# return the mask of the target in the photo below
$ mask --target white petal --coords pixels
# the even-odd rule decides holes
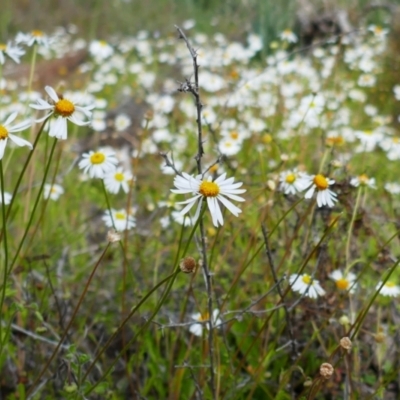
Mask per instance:
[[[26,146],[30,148],[31,150],[33,147],[33,145],[31,143],[24,139],[18,137],[10,133],[9,132],[8,136],[16,145],[22,147],[22,146]]]
[[[7,139],[0,140],[0,161],[3,158],[5,149],[7,142],[8,139],[6,138]]]
[[[233,215],[238,216],[242,211],[232,203],[228,200],[222,196],[219,195],[218,198],[224,205]]]
[[[4,123],[4,127],[6,127],[7,128],[9,124],[10,124],[14,121],[17,116],[17,114],[19,113],[15,112],[11,114],[10,114],[6,121]]]
[[[49,86],[47,86],[46,85],[45,90],[53,101],[56,102],[60,101],[59,100],[59,98],[57,94],[53,88]]]

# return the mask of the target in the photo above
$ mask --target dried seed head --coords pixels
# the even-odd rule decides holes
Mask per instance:
[[[332,365],[328,363],[322,363],[320,367],[320,375],[325,379],[330,379],[333,374],[334,370],[334,369]]]
[[[379,332],[375,335],[374,336],[375,341],[378,343],[384,343],[386,339],[386,336],[384,332],[381,331]]]
[[[182,259],[180,263],[180,270],[185,273],[190,273],[194,272],[197,266],[197,264],[196,260],[192,257],[186,257]]]
[[[349,337],[344,337],[340,339],[340,346],[344,349],[348,351],[350,351],[352,347],[352,343]]]
[[[120,241],[121,238],[119,234],[114,230],[109,230],[107,234],[107,238],[108,242],[112,243],[115,242]]]

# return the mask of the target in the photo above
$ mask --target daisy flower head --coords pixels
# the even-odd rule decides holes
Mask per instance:
[[[386,281],[379,293],[383,296],[394,297],[398,297],[400,294],[400,286],[396,285],[393,281]],[[377,284],[376,288],[378,291],[381,286],[383,282],[381,281]]]
[[[24,146],[30,147],[31,151],[33,147],[31,143],[25,140],[14,135],[13,133],[16,132],[22,131],[26,129],[31,125],[31,121],[25,121],[15,125],[11,127],[11,124],[17,116],[16,112],[9,115],[9,116],[3,124],[0,124],[0,160],[3,158],[5,149],[9,138],[14,144],[21,147]]]
[[[129,184],[134,176],[129,172],[125,172],[122,167],[117,168],[117,169],[106,174],[103,179],[107,190],[111,193],[116,194],[122,189],[127,194],[129,190]]]
[[[50,198],[52,200],[57,201],[59,198],[64,192],[64,191],[63,187],[57,184],[52,184],[54,185],[49,184],[45,184],[43,194],[45,199],[49,199]]]
[[[297,36],[289,29],[285,29],[280,35],[280,39],[289,43],[296,43],[298,40]]]
[[[287,195],[291,194],[293,195],[306,189],[309,185],[308,180],[304,179],[308,176],[303,173],[298,171],[297,169],[292,169],[294,170],[289,170],[281,172],[279,179],[280,179],[280,184],[279,188],[283,193]]]
[[[309,199],[313,197],[315,190],[317,193],[316,199],[318,207],[327,206],[332,208],[337,200],[336,195],[329,187],[336,182],[331,179],[327,178],[321,174],[316,175],[305,178],[307,182],[307,187],[311,186],[305,194],[305,198]]]
[[[349,272],[346,274],[344,273],[340,270],[335,270],[329,274],[330,278],[335,281],[336,287],[338,289],[342,291],[348,291],[353,294],[357,285],[356,280],[356,276],[353,272]]]
[[[99,149],[97,152],[91,151],[82,155],[82,159],[78,165],[80,169],[82,169],[85,174],[87,173],[92,178],[99,178],[103,179],[106,175],[114,171],[118,162],[114,150],[103,148],[105,149]]]
[[[20,62],[20,57],[25,54],[25,51],[21,48],[17,46],[12,46],[10,42],[6,43],[8,44],[4,44],[0,43],[0,65],[4,65],[7,56],[12,59],[15,63],[19,64]]]
[[[350,180],[350,185],[357,187],[362,186],[367,187],[371,189],[376,189],[375,178],[369,178],[366,174],[362,174],[361,176],[355,177]]]
[[[292,290],[301,294],[315,299],[319,296],[325,296],[325,291],[320,285],[318,280],[313,279],[310,275],[306,274],[298,275],[300,274],[294,274],[289,277],[290,286]]]
[[[49,136],[52,137],[63,140],[67,139],[67,120],[79,126],[89,125],[91,121],[90,120],[86,121],[80,118],[84,114],[87,118],[91,118],[91,111],[94,107],[94,105],[79,106],[79,100],[70,100],[56,93],[56,92],[51,86],[46,86],[45,89],[51,100],[48,102],[42,99],[37,99],[37,104],[30,104],[30,107],[39,110],[48,111],[47,115],[37,121],[38,122],[42,122],[51,115],[55,118],[49,119]]]
[[[209,322],[208,322],[204,324],[196,323],[195,323],[190,326],[189,330],[193,335],[198,336],[202,336],[203,332],[203,328],[205,325],[208,330],[210,325]],[[207,321],[211,320],[210,319],[208,311],[207,313],[202,313],[204,314],[198,313],[192,314],[191,318],[196,321],[201,322]],[[217,327],[222,324],[222,320],[219,317],[220,312],[217,308],[213,312],[212,320],[214,328],[215,327]]]
[[[132,228],[136,226],[136,222],[135,218],[131,215],[124,209],[119,210],[111,209],[106,211],[103,216],[102,219],[107,227],[114,228],[119,232],[126,230],[130,230]]]
[[[47,47],[49,47],[50,43],[50,39],[43,31],[39,30],[33,30],[32,32],[26,33],[19,32],[16,37],[15,39],[16,43],[20,44],[24,44],[29,47],[36,45]]]
[[[240,209],[232,203],[229,199],[241,202],[246,201],[237,195],[247,191],[244,189],[238,189],[242,186],[242,182],[234,183],[234,178],[230,178],[226,179],[226,172],[213,181],[210,176],[207,181],[203,179],[201,174],[195,177],[183,172],[181,176],[176,176],[174,180],[174,184],[177,189],[171,189],[172,193],[182,194],[186,194],[190,193],[194,195],[193,197],[177,204],[187,204],[180,212],[183,215],[189,212],[192,207],[197,203],[197,207],[194,218],[194,222],[199,218],[202,202],[205,198],[211,215],[213,224],[216,228],[224,223],[220,205],[221,202],[233,215],[237,216],[241,213]]]

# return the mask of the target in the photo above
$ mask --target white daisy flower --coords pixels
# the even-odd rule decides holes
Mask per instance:
[[[400,194],[400,184],[392,182],[389,182],[384,185],[385,190],[389,192],[389,193],[393,195],[397,195]]]
[[[357,177],[351,178],[350,182],[350,186],[351,185],[355,187],[363,186],[367,187],[371,189],[376,189],[375,178],[370,178],[365,174],[363,174]]]
[[[111,56],[114,52],[113,48],[106,42],[101,40],[94,40],[96,41],[92,41],[89,47],[89,51],[92,56],[99,60],[103,60]]]
[[[329,274],[329,277],[335,281],[337,289],[341,290],[342,291],[348,291],[352,294],[354,292],[357,285],[356,280],[356,276],[353,272],[349,272],[345,275],[341,270],[334,270],[333,272]]]
[[[64,191],[63,187],[57,184],[52,184],[54,185],[49,184],[45,184],[43,194],[45,199],[51,198],[49,199],[56,201],[60,198],[59,197],[64,193]]]
[[[12,46],[10,41],[6,44],[8,45],[0,43],[0,65],[4,65],[6,57],[7,56],[12,59],[12,60],[18,64],[20,63],[20,57],[25,54],[25,51],[21,48],[17,46]]]
[[[10,127],[10,125],[15,119],[17,116],[17,112],[10,114],[2,126],[0,123],[0,160],[3,158],[5,149],[7,144],[8,140],[9,139],[18,146],[22,147],[23,146],[28,146],[32,150],[33,147],[31,143],[12,134],[15,132],[19,132],[27,129],[31,125],[31,121],[25,121],[15,125]]]
[[[116,194],[122,189],[127,194],[129,190],[129,184],[133,177],[130,172],[123,172],[123,168],[119,167],[114,171],[107,173],[103,179],[107,190],[111,193]]]
[[[128,115],[124,114],[121,114],[117,115],[114,121],[114,124],[116,131],[121,132],[121,131],[125,131],[131,124],[131,119]]]
[[[203,324],[195,323],[194,324],[190,326],[189,331],[196,336],[202,336],[203,332],[203,327],[205,326],[208,330],[210,325],[209,322]],[[208,313],[196,313],[191,315],[191,318],[196,321],[202,322],[210,320],[209,315]],[[213,327],[217,327],[222,324],[222,320],[219,317],[220,312],[217,308],[213,312],[212,323],[213,321]]]
[[[61,95],[60,97],[53,88],[49,86],[45,86],[46,93],[51,97],[51,102],[43,101],[45,100],[39,98],[36,104],[30,104],[30,107],[39,110],[49,111],[49,113],[37,121],[38,122],[44,121],[49,115],[54,115],[55,119],[49,119],[49,136],[52,137],[63,140],[67,139],[67,119],[78,126],[82,126],[90,124],[90,121],[85,121],[81,119],[79,114],[81,113],[90,118],[92,114],[90,110],[94,109],[94,105],[79,106],[79,100],[75,101],[66,99]]]
[[[91,178],[103,178],[109,173],[114,171],[118,162],[114,151],[107,149],[99,149],[97,152],[91,151],[82,155],[83,159],[79,163],[79,168],[82,169],[85,174],[88,173]]]
[[[313,279],[310,275],[306,274],[298,275],[300,274],[294,274],[289,277],[290,286],[292,290],[301,294],[307,296],[311,298],[316,298],[319,296],[325,296],[325,291],[320,285],[318,280]]]
[[[194,177],[184,172],[181,176],[176,176],[174,180],[174,184],[177,189],[171,189],[172,193],[184,194],[191,193],[195,196],[177,204],[187,204],[180,213],[184,216],[197,202],[197,208],[194,218],[194,222],[198,219],[200,212],[203,199],[207,199],[207,204],[211,214],[213,225],[216,227],[223,224],[223,218],[219,202],[221,202],[233,215],[238,216],[242,211],[226,198],[241,202],[245,201],[242,197],[236,196],[245,192],[245,189],[238,189],[242,186],[242,182],[234,183],[234,178],[226,179],[226,172],[213,181],[211,177],[207,180],[203,180],[201,175]]]
[[[305,194],[305,198],[309,199],[313,197],[315,190],[317,191],[316,199],[318,207],[326,206],[333,207],[335,202],[337,201],[336,194],[328,188],[329,186],[335,183],[335,181],[327,178],[321,174],[316,175],[305,178],[307,181],[307,188],[311,183],[311,186]]]
[[[392,297],[396,297],[400,295],[400,287],[397,285],[392,281],[387,281],[383,286],[379,293],[384,296]],[[377,284],[376,288],[377,290],[381,287],[382,283],[382,281],[381,281]]]
[[[16,43],[20,44],[24,44],[30,47],[36,44],[41,46],[48,47],[49,47],[50,43],[50,38],[42,31],[38,30],[34,30],[29,33],[25,33],[19,32],[16,37],[15,39]]]
[[[106,211],[102,218],[107,227],[113,228],[117,231],[129,230],[135,226],[136,222],[135,218],[131,215],[127,213],[125,209],[117,210],[111,209],[111,214],[109,209]]]
[[[301,172],[296,169],[290,170],[281,172],[280,177],[280,184],[279,189],[287,195],[291,194],[294,195],[298,192],[305,190],[309,186],[309,182],[305,179],[307,175]]]
[[[290,43],[296,43],[298,40],[297,36],[289,29],[285,29],[280,35],[280,39],[286,41]]]

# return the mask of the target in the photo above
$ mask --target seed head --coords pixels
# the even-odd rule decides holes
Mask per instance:
[[[334,370],[333,366],[329,363],[322,363],[320,367],[320,375],[325,379],[330,379],[334,372]]]
[[[180,266],[180,270],[185,273],[192,273],[196,270],[197,264],[196,260],[192,257],[186,257],[182,259],[179,266]]]

